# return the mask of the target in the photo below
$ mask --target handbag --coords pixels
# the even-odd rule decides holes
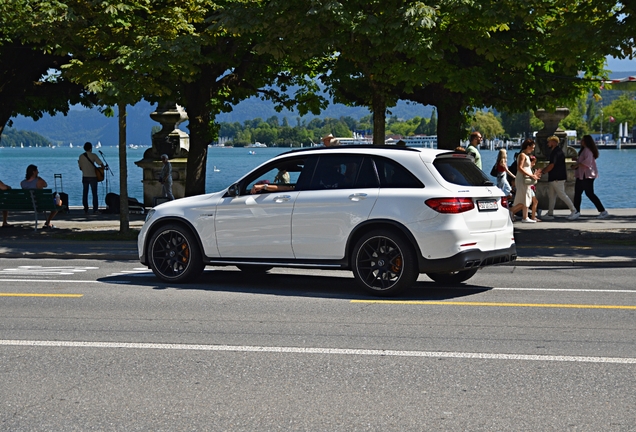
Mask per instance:
[[[492,168],[490,172],[490,175],[494,177],[497,177],[498,175],[497,167],[497,163],[495,163]]]
[[[531,177],[528,177],[524,175],[524,184],[527,185],[535,185],[537,184],[537,180]]]

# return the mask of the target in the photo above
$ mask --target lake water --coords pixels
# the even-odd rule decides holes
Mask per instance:
[[[82,183],[77,161],[83,151],[82,147],[32,148],[0,148],[0,180],[15,188],[19,188],[19,183],[24,178],[27,165],[32,164],[37,165],[42,178],[48,182],[50,188],[55,189],[54,174],[62,174],[63,191],[69,194],[70,206],[81,206]],[[597,163],[600,176],[595,182],[595,191],[606,208],[636,208],[636,195],[632,195],[630,184],[634,181],[633,166],[633,159],[636,155],[636,150],[601,150]],[[206,192],[213,192],[224,189],[248,171],[274,156],[289,150],[288,148],[233,148],[209,147],[206,184]],[[127,148],[128,177],[128,195],[143,202],[142,170],[133,163],[142,159],[145,148],[140,147],[136,149]],[[119,176],[118,149],[114,147],[102,147],[101,150],[110,166],[113,175],[108,176],[108,186],[105,181],[99,184],[100,206],[104,206],[104,198],[107,191],[119,193]],[[497,156],[497,151],[481,150],[484,171],[489,172]],[[594,209],[593,205],[584,196],[582,204],[582,209]],[[515,150],[509,150],[509,158],[513,157]],[[62,187],[58,182],[58,191]],[[250,150],[256,154],[248,154]],[[214,171],[215,166],[219,171]]]

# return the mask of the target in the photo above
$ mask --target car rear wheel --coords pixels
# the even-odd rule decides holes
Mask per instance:
[[[357,243],[354,248],[352,258],[352,268],[356,281],[366,290],[374,295],[385,296],[395,295],[404,289],[413,285],[419,274],[416,257],[411,244],[400,234],[386,230],[377,230],[365,234]]]
[[[175,224],[170,224],[162,227],[155,232],[149,243],[148,253],[150,266],[157,277],[167,282],[183,283],[193,281],[201,275],[205,266],[202,259],[202,255],[197,240],[190,230],[181,225]]]
[[[464,270],[455,272],[445,273],[427,273],[427,276],[436,282],[441,284],[448,285],[458,284],[464,282],[474,276],[479,269],[475,268],[474,269]]]

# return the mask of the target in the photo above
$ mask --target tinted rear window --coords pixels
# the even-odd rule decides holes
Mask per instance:
[[[467,186],[477,186],[494,185],[487,175],[474,164],[471,159],[462,157],[438,157],[433,164],[440,174],[447,182],[458,185]]]
[[[425,186],[411,172],[395,161],[380,157],[375,157],[374,160],[377,168],[377,172],[380,180],[380,186],[383,188],[422,188]]]

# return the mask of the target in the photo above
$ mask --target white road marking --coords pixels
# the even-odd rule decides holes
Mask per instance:
[[[72,275],[78,273],[83,273],[89,270],[97,269],[100,267],[85,267],[63,266],[54,266],[50,267],[36,266],[20,266],[16,268],[9,268],[0,270],[0,274],[5,274],[13,276],[28,276],[51,275]]]
[[[598,363],[621,364],[636,364],[636,358],[577,356],[548,355],[507,354],[455,352],[417,351],[362,349],[312,348],[288,347],[248,346],[216,345],[174,344],[132,343],[100,342],[46,341],[22,340],[0,340],[0,346],[58,347],[71,348],[149,349],[166,350],[233,352],[276,353],[289,354],[312,354],[368,356],[413,357],[436,358],[450,358],[480,360],[542,361],[561,362]]]
[[[94,283],[106,284],[111,282],[107,282],[92,280],[76,280],[54,279],[6,279],[0,278],[0,282],[22,282],[35,283],[39,282],[50,283],[81,283],[85,284]]]

